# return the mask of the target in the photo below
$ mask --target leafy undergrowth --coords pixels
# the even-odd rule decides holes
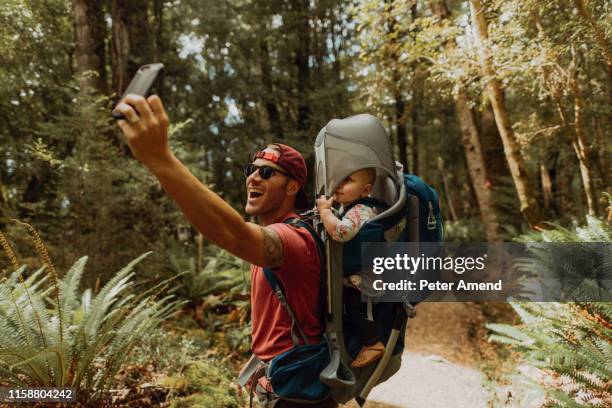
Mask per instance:
[[[232,382],[234,377],[226,368],[217,366],[213,361],[196,361],[184,367],[181,373],[165,378],[162,383],[176,392],[176,394],[186,396],[173,399],[169,407],[175,408],[202,407],[233,407],[238,406],[240,402]]]
[[[233,383],[237,368],[244,359],[227,357],[231,355],[238,356],[238,354],[229,354],[218,333],[212,336],[199,329],[191,329],[179,326],[166,325],[145,338],[134,352],[131,359],[132,363],[119,373],[121,385],[114,392],[113,407],[150,407],[154,406],[165,407],[233,407],[244,406],[244,400],[238,394]]]
[[[592,297],[597,301],[583,302],[511,302],[512,308],[521,319],[513,324],[488,324],[487,328],[492,331],[491,340],[511,346],[514,353],[518,353],[522,361],[516,376],[524,388],[529,387],[545,406],[576,407],[597,407],[612,406],[612,366],[610,357],[612,353],[612,309],[609,302],[601,302],[599,297]],[[588,278],[605,300],[610,293],[610,289],[601,278],[611,265],[601,243],[612,241],[612,229],[606,221],[588,216],[586,226],[576,227],[574,231],[557,226],[551,230],[523,237],[524,241],[580,243],[584,245],[574,245],[560,255],[556,253],[552,256],[545,251],[546,247],[534,245],[533,257],[521,264],[535,271],[547,271],[558,279],[563,279],[568,271],[591,274],[595,271],[601,271],[601,275]]]

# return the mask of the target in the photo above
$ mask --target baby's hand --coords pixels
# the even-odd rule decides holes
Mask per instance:
[[[322,196],[316,200],[316,205],[319,212],[320,212],[325,209],[329,209],[331,210],[334,199],[333,196],[328,199],[325,198],[325,196]]]

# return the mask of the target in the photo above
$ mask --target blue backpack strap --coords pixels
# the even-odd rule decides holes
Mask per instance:
[[[267,267],[262,269],[267,280],[280,303],[287,312],[292,322],[291,333],[292,341],[295,347],[300,344],[299,338],[295,331],[297,330],[304,343],[308,344],[307,338],[286,298],[285,292],[281,283],[272,269]],[[320,266],[320,286],[324,281],[325,259],[324,246],[322,241],[311,226],[305,222],[297,218],[290,218],[284,221],[285,224],[297,226],[306,228],[312,236],[315,242],[319,254]],[[320,301],[325,296],[324,291],[320,290]],[[323,315],[323,303],[320,302],[321,309],[320,320]]]
[[[322,327],[325,327],[326,291],[326,265],[325,246],[323,242],[312,226],[306,222],[298,218],[290,218],[284,221],[290,225],[301,227],[305,228],[311,235],[316,245],[320,263],[320,279],[319,302],[321,308],[319,316],[319,320]]]
[[[271,268],[266,268],[262,269],[266,278],[272,289],[279,301],[279,302],[287,312],[292,322],[291,331],[291,336],[294,346],[300,345],[300,341],[295,332],[296,328],[304,343],[304,344],[308,344],[307,337],[299,324],[291,307],[287,301],[282,285]]]
[[[322,273],[325,269],[325,247],[323,242],[312,226],[300,219],[296,218],[290,218],[284,221],[287,224],[305,228],[309,232],[313,238],[315,242],[319,256],[321,269]]]

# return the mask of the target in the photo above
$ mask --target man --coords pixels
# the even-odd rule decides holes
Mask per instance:
[[[265,362],[292,348],[291,331],[291,319],[274,294],[263,273],[263,267],[276,268],[276,274],[284,287],[288,301],[306,335],[313,343],[318,342],[322,329],[319,320],[319,295],[320,263],[316,245],[308,231],[282,223],[288,218],[297,217],[296,210],[309,208],[304,189],[307,179],[307,171],[304,159],[294,148],[280,144],[271,145],[256,153],[252,163],[245,166],[246,184],[248,196],[245,212],[257,216],[260,225],[244,221],[240,214],[204,185],[173,155],[168,144],[169,119],[158,96],[146,98],[130,94],[115,107],[128,120],[119,120],[118,123],[133,154],[159,181],[194,227],[218,246],[251,263],[252,348],[255,355]],[[264,382],[257,389],[266,406],[287,407],[300,405],[277,400]],[[335,403],[329,399],[321,404],[305,404],[311,407],[335,407]]]

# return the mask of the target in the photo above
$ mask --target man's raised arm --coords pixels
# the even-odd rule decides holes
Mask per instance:
[[[273,229],[246,222],[241,215],[215,193],[208,188],[187,169],[170,150],[168,142],[168,131],[169,121],[160,99],[155,95],[146,99],[136,95],[129,95],[116,107],[128,120],[119,120],[118,124],[124,135],[127,143],[135,157],[151,171],[165,190],[173,199],[194,227],[215,244],[252,264],[273,267],[281,266],[282,261],[282,244],[279,236]]]

